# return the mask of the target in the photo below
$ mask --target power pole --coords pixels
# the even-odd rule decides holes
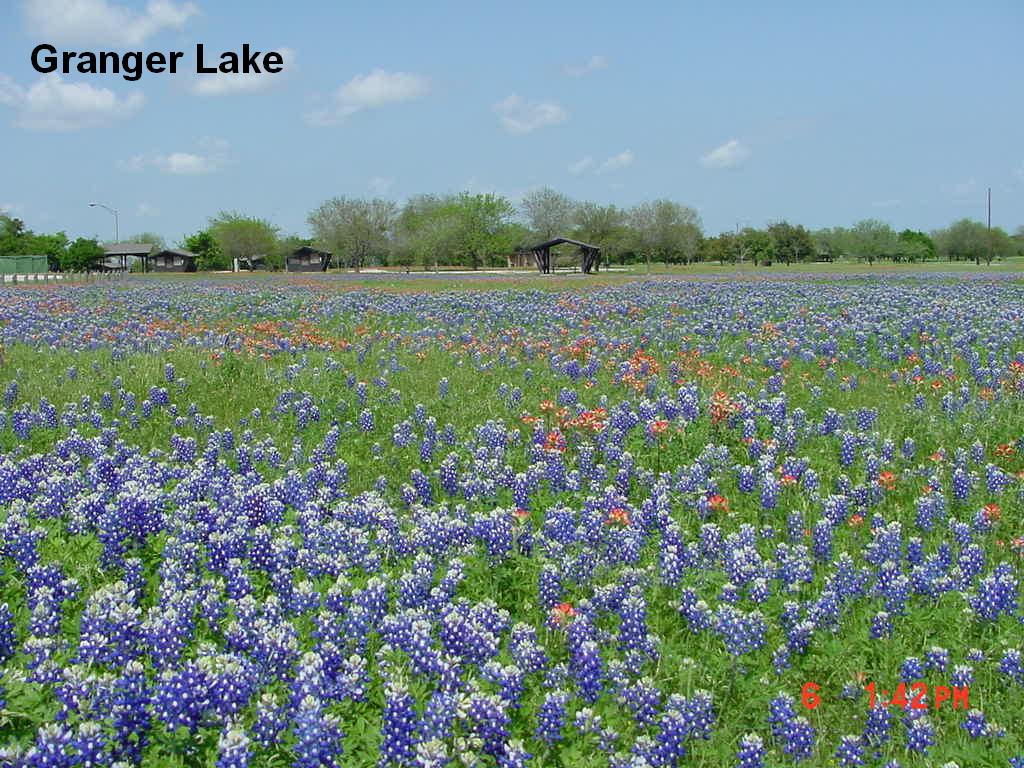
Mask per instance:
[[[987,235],[988,257],[988,264],[991,264],[993,256],[992,255],[991,219],[991,187],[988,187],[987,192]]]

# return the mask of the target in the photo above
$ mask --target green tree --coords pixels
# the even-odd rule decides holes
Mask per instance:
[[[628,215],[634,231],[636,250],[644,256],[649,272],[652,259],[659,262],[689,264],[697,259],[702,238],[702,227],[700,217],[694,209],[666,199],[661,199],[636,206]]]
[[[196,255],[196,268],[201,271],[214,270],[228,270],[232,268],[232,264],[229,258],[221,249],[217,240],[208,228],[195,233],[185,238],[182,243],[182,247]]]
[[[436,269],[442,259],[449,255],[455,228],[454,219],[451,215],[450,198],[444,198],[434,195],[417,195],[408,200],[396,217],[392,253],[394,262],[407,267],[417,263],[422,264],[424,270],[432,267]]]
[[[59,269],[68,245],[68,238],[64,232],[59,232],[52,234],[39,234],[29,233],[27,237],[23,239],[23,253],[46,255],[51,269]]]
[[[845,256],[848,252],[850,239],[849,230],[842,227],[818,229],[812,235],[816,250],[816,256],[823,256],[830,260],[836,260]]]
[[[91,271],[99,266],[104,256],[104,251],[95,239],[84,238],[80,237],[70,244],[63,256],[60,266],[63,271]]]
[[[151,245],[155,251],[164,250],[166,246],[164,238],[156,233],[150,232],[142,232],[125,239],[124,242],[147,243]]]
[[[720,264],[735,263],[739,252],[739,237],[733,233],[726,232],[714,237],[704,238],[701,249],[701,259],[705,262],[716,261]]]
[[[21,248],[22,239],[26,233],[24,222],[20,219],[9,216],[5,214],[0,214],[0,255],[16,255],[22,253]]]
[[[527,224],[540,239],[545,241],[558,236],[564,236],[572,230],[576,222],[577,206],[569,197],[549,187],[544,187],[525,194],[520,205],[520,209]]]
[[[772,240],[774,252],[777,259],[784,261],[787,265],[797,262],[813,260],[818,250],[809,232],[801,225],[793,225],[784,220],[769,224],[768,233]]]
[[[208,230],[217,243],[218,247],[231,264],[237,258],[240,263],[258,257],[263,257],[271,268],[280,269],[281,263],[277,247],[278,235],[277,228],[264,219],[246,216],[239,213],[223,211],[209,221]]]
[[[905,229],[899,233],[898,240],[904,256],[909,262],[934,260],[936,253],[936,247],[933,239],[924,232]]]
[[[451,202],[455,224],[454,239],[454,254],[459,262],[476,269],[483,265],[493,265],[496,256],[507,253],[514,247],[513,231],[510,226],[515,209],[506,198],[490,194],[472,194],[464,191]]]
[[[855,256],[872,264],[879,258],[887,257],[894,258],[899,251],[898,238],[891,226],[886,223],[876,219],[864,219],[856,223],[849,231],[851,252]]]
[[[739,246],[741,258],[753,262],[754,266],[762,265],[771,266],[775,257],[773,240],[767,231],[748,227],[743,229],[739,236]]]
[[[317,245],[336,254],[339,264],[346,264],[358,272],[366,264],[376,257],[381,263],[386,263],[397,212],[396,206],[393,202],[380,199],[367,200],[343,197],[330,198],[309,214],[307,220],[313,232]]]
[[[985,224],[965,218],[958,221],[943,230],[933,233],[936,248],[939,255],[946,258],[950,261],[973,260],[978,264],[990,251],[990,237]]]
[[[1006,231],[999,227],[992,227],[987,234],[988,236],[988,249],[982,254],[988,264],[994,259],[1001,260],[1012,257],[1018,254],[1019,248],[1018,243]]]
[[[631,245],[627,213],[614,205],[601,205],[591,202],[583,202],[578,205],[576,215],[577,226],[574,234],[577,239],[599,247],[603,261],[610,262],[617,258],[621,261],[625,253],[629,251]]]
[[[0,255],[47,255],[50,269],[59,269],[68,244],[67,236],[62,232],[51,234],[37,234],[25,228],[24,223],[19,219],[0,214]]]

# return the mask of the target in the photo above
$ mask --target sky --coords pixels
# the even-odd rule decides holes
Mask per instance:
[[[0,211],[22,218],[31,229],[111,239],[114,218],[91,201],[117,209],[120,236],[154,231],[174,245],[222,209],[267,218],[287,234],[307,235],[308,212],[332,196],[385,197],[399,202],[416,193],[493,192],[517,201],[529,190],[548,185],[576,199],[628,206],[664,196],[697,209],[708,234],[785,219],[815,229],[876,217],[899,228],[932,230],[964,217],[986,220],[986,189],[992,187],[992,224],[1011,230],[1024,223],[1024,44],[1024,4],[1017,0],[978,2],[636,2],[335,2],[256,0],[0,0]],[[148,73],[131,83],[118,74],[38,73],[32,68],[31,50],[43,42],[63,52],[185,51],[176,73]],[[207,65],[244,46],[280,53],[285,65],[279,74],[196,74],[196,44],[203,43]]]

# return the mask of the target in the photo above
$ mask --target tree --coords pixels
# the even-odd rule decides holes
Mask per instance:
[[[775,257],[773,240],[767,231],[748,227],[742,230],[739,237],[740,256],[745,260],[751,260],[755,267],[761,264],[768,266],[772,264]]]
[[[1019,244],[1006,231],[999,227],[992,227],[988,234],[988,238],[989,242],[987,250],[983,253],[986,263],[991,263],[992,259],[997,259],[1001,260],[1015,256],[1019,251]]]
[[[724,232],[717,236],[704,239],[701,248],[701,257],[704,262],[718,261],[721,265],[726,262],[735,263],[739,252],[739,237],[732,232]]]
[[[205,229],[186,237],[182,243],[183,247],[196,255],[196,263],[197,269],[202,271],[211,270],[227,270],[232,268],[232,264],[229,258],[223,253],[217,240],[213,235],[210,229]]]
[[[455,218],[454,255],[462,262],[476,269],[498,254],[508,252],[515,245],[509,225],[515,210],[511,203],[503,197],[490,194],[479,194],[461,193],[452,202],[452,212]]]
[[[857,222],[848,232],[850,253],[860,259],[866,260],[871,264],[879,258],[886,256],[894,258],[899,251],[897,236],[891,226],[886,223],[876,219],[867,219]]]
[[[245,216],[236,212],[221,212],[209,222],[208,231],[216,242],[220,250],[231,264],[237,258],[240,262],[262,256],[271,268],[280,268],[280,261],[277,251],[278,229],[266,220]]]
[[[772,240],[775,256],[787,264],[812,260],[817,250],[816,246],[809,232],[801,225],[792,225],[785,221],[780,221],[769,224],[768,233]]]
[[[576,217],[577,226],[574,233],[579,240],[598,246],[605,261],[610,262],[617,257],[621,259],[628,250],[630,246],[626,212],[613,205],[604,206],[591,202],[582,202],[577,207]]]
[[[0,214],[0,255],[47,255],[50,269],[59,269],[68,244],[67,236],[62,232],[51,234],[37,234],[25,228],[24,223],[19,219]]]
[[[95,239],[89,239],[80,237],[71,244],[63,255],[60,266],[63,271],[89,271],[98,267],[104,256],[104,252]]]
[[[924,232],[905,229],[899,233],[898,240],[904,257],[913,262],[935,259],[936,249],[934,241]]]
[[[981,258],[989,252],[989,234],[984,224],[964,218],[960,220],[943,230],[932,233],[938,253],[950,261],[973,260],[980,264]]]
[[[816,248],[816,253],[824,256],[831,260],[835,260],[845,255],[848,251],[850,239],[848,230],[841,227],[819,229],[811,234]]]
[[[544,187],[525,194],[519,206],[529,227],[544,241],[567,233],[572,230],[577,212],[576,206],[569,197],[548,187]]]
[[[395,224],[397,209],[393,202],[380,199],[369,200],[343,197],[335,197],[326,201],[308,215],[307,220],[314,234],[314,239],[318,246],[337,254],[339,263],[346,263],[358,272],[361,267],[375,257],[386,263],[390,243],[389,239]]]
[[[144,232],[125,239],[125,242],[146,243],[152,245],[153,249],[157,251],[162,250],[166,247],[164,238],[156,233],[148,232]]]
[[[393,261],[404,266],[420,263],[425,270],[432,266],[436,269],[441,260],[450,256],[455,230],[455,222],[451,212],[451,198],[444,198],[433,195],[419,195],[408,199],[396,218],[392,248]]]
[[[1024,226],[1018,226],[1015,231],[1012,237],[1015,244],[1016,254],[1019,255],[1024,255]]]
[[[16,255],[21,253],[21,247],[22,239],[26,233],[24,222],[20,219],[9,216],[5,214],[0,214],[0,255]]]
[[[649,268],[652,259],[664,262],[689,264],[697,258],[702,238],[701,219],[694,209],[666,199],[660,199],[637,206],[630,211],[629,218],[634,230],[637,251],[643,254]]]

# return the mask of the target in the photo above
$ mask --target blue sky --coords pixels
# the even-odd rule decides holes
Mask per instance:
[[[1012,229],[1024,223],[1023,4],[1016,0],[973,4],[946,2],[779,3],[409,2],[340,3],[203,0],[5,0],[0,12],[0,207],[38,230],[110,238],[112,217],[87,204],[96,200],[119,209],[121,235],[154,230],[174,243],[223,208],[266,217],[287,233],[305,234],[307,212],[332,195],[404,197],[421,192],[494,191],[515,200],[532,188],[549,185],[574,197],[626,205],[666,196],[697,208],[709,233],[783,218],[815,228],[880,217],[897,227],[933,229],[965,216],[984,220],[986,187],[993,189],[993,223]],[[133,84],[114,74],[39,75],[31,68],[30,50],[44,41],[63,51],[186,51],[178,74],[145,74]],[[194,51],[200,41],[212,56],[249,45],[283,52],[285,72],[258,77],[196,76]]]

